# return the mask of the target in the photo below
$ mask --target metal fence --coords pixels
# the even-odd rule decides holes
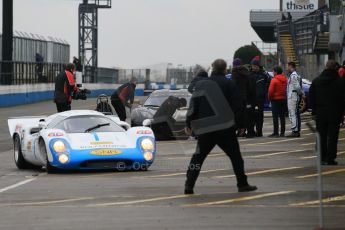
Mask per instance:
[[[129,82],[132,77],[133,77],[137,78],[139,83],[148,83],[146,82],[150,81],[150,69],[119,69],[118,72],[118,81],[115,83],[124,83]]]
[[[167,69],[166,78],[166,83],[171,84],[189,84],[191,81],[193,77],[193,68],[191,67],[185,67],[183,68],[169,68]]]
[[[1,84],[8,85],[32,84],[41,83],[50,83],[54,82],[55,77],[62,71],[64,70],[65,65],[60,63],[45,63],[23,62],[8,62],[0,61]]]
[[[59,63],[48,63],[26,62],[8,62],[0,61],[0,74],[1,78],[0,84],[5,85],[17,85],[26,84],[47,83],[51,83],[55,82],[55,77],[61,72],[65,70],[65,64]],[[83,80],[83,83],[96,83],[119,84],[129,82],[132,77],[138,78],[138,83],[143,84],[148,84],[150,81],[150,69],[125,69],[103,68],[97,68],[97,76],[91,81],[87,81]]]

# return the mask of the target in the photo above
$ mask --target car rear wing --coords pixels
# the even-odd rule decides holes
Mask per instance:
[[[29,117],[11,117],[8,119],[8,123],[9,131],[12,138],[15,132],[16,133],[21,133],[22,130],[29,126],[39,126],[39,122],[41,119],[45,119],[47,117],[41,116],[31,116]]]

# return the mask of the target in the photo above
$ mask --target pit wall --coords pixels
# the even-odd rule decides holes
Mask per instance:
[[[4,107],[20,105],[33,103],[42,101],[53,100],[54,94],[54,84],[49,84],[43,83],[45,84],[21,85],[0,86],[0,107]],[[88,97],[96,97],[101,94],[111,95],[120,85],[118,84],[83,84],[83,89],[85,88],[91,90],[92,94]],[[135,93],[136,96],[144,96],[144,84],[138,84]]]

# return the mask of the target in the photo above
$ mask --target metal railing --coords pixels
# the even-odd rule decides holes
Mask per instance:
[[[65,70],[65,64],[61,63],[45,63],[23,62],[0,61],[0,85],[19,85],[26,84],[49,83],[55,83],[55,77],[61,72]],[[104,68],[97,68],[97,75],[93,79],[89,79],[83,78],[83,83],[100,83],[119,84],[128,82],[133,77],[137,78],[139,83],[148,83],[150,80],[150,69],[126,69]]]
[[[1,84],[6,85],[14,85],[29,84],[46,83],[50,83],[54,82],[55,77],[62,71],[64,70],[65,64],[61,63],[40,63],[26,62],[22,62],[0,61]]]

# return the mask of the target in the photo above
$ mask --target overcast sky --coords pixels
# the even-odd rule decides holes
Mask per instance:
[[[206,64],[219,57],[231,60],[234,52],[239,47],[259,39],[250,26],[249,19],[249,9],[279,9],[279,0],[114,0],[112,9],[99,10],[99,66],[110,67],[136,68],[164,62],[187,65],[198,63]],[[83,0],[14,0],[14,26],[15,30],[62,38],[68,41],[71,46],[71,56],[77,55],[78,45],[78,4]]]

